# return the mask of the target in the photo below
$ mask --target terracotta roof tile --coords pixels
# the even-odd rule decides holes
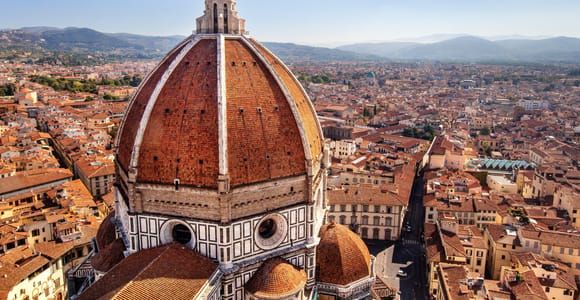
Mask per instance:
[[[226,82],[228,126],[228,160],[231,182],[232,186],[244,185],[273,179],[298,175],[306,173],[305,155],[299,130],[289,104],[273,76],[266,67],[250,49],[239,40],[226,40]]]
[[[249,281],[245,285],[246,290],[255,296],[262,299],[279,299],[291,296],[304,289],[307,280],[307,276],[304,270],[297,268],[281,258],[273,258],[264,262]]]
[[[138,180],[144,182],[172,184],[176,178],[181,179],[181,184],[212,188],[217,188],[218,170],[218,154],[217,69],[217,44],[215,40],[200,40],[185,56],[175,69],[163,88],[154,107],[145,132],[139,155],[139,163]]]
[[[115,212],[112,212],[105,218],[99,227],[96,236],[96,241],[99,248],[103,248],[115,241],[117,237],[116,234],[116,229],[115,225],[113,221],[115,217]]]
[[[226,38],[224,48],[226,61],[220,62],[225,70],[225,84],[227,132],[227,153],[230,186],[235,187],[274,179],[306,174],[306,153],[311,153],[317,159],[322,150],[322,138],[316,116],[307,96],[300,87],[299,83],[281,63],[256,43],[257,52],[240,38]],[[188,51],[165,82],[154,106],[147,124],[139,152],[137,181],[148,183],[174,184],[174,179],[179,179],[182,185],[213,189],[217,188],[219,170],[218,101],[218,76],[217,39],[207,38],[199,41]],[[120,136],[118,148],[118,160],[122,168],[128,170],[137,131],[147,104],[155,88],[162,79],[162,75],[183,47],[182,44],[172,53],[141,87],[128,111]],[[305,123],[305,143],[302,138],[299,123]],[[288,89],[292,99],[287,99],[280,84]],[[296,103],[296,118],[290,103]],[[260,59],[260,55],[264,56],[271,69]]]
[[[125,258],[124,254],[125,248],[124,242],[120,239],[118,239],[108,244],[105,247],[101,248],[97,254],[91,258],[91,264],[95,270],[102,272],[107,272]]]
[[[91,299],[120,299],[124,300],[141,299],[160,299],[189,300],[194,298],[218,267],[210,260],[181,245],[172,244],[161,247],[140,251],[124,259],[84,292],[78,300]]]
[[[376,205],[399,206],[403,206],[406,204],[401,200],[400,196],[389,192],[383,192],[381,189],[369,186],[350,186],[349,188],[333,190],[327,192],[329,204],[361,204]]]
[[[171,51],[153,73],[151,73],[147,79],[143,81],[139,90],[134,97],[130,106],[127,110],[127,115],[122,129],[120,133],[120,143],[118,143],[118,153],[117,158],[121,166],[127,171],[129,166],[134,144],[140,121],[151,96],[155,88],[157,82],[161,80],[163,74],[169,67],[172,61],[176,58],[180,51],[185,45],[183,44]]]
[[[305,127],[308,142],[310,142],[309,147],[313,158],[317,158],[322,152],[322,137],[320,136],[319,125],[317,120],[316,113],[311,106],[309,98],[291,72],[289,72],[282,62],[273,55],[262,45],[256,41],[252,40],[253,44],[275,70],[278,76],[280,76],[282,80],[288,89],[293,99],[296,104]]]
[[[371,267],[371,257],[368,249],[360,237],[343,225],[333,223],[325,225],[320,229],[320,236],[321,240],[317,250],[317,268],[316,273],[318,282],[342,285],[347,285],[370,275]]]

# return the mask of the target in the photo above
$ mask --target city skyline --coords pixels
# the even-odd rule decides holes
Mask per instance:
[[[443,34],[447,35],[464,34],[484,37],[513,36],[547,37],[558,36],[580,37],[580,20],[574,17],[574,13],[580,10],[580,3],[576,1],[562,0],[546,2],[537,0],[487,1],[484,5],[476,3],[463,3],[457,0],[448,0],[432,3],[416,0],[401,3],[393,1],[365,0],[357,2],[324,0],[315,2],[302,0],[281,2],[277,1],[240,0],[238,4],[241,16],[248,20],[248,29],[252,35],[263,41],[284,42],[331,46],[348,43],[375,41],[398,41]],[[36,26],[75,27],[86,27],[105,32],[116,33],[120,32],[161,36],[190,34],[195,29],[195,18],[203,14],[203,5],[200,1],[184,0],[171,0],[161,3],[151,0],[114,2],[107,0],[83,4],[70,0],[56,2],[44,0],[27,0],[3,4],[5,9],[14,13],[6,14],[0,22],[0,28],[16,28]],[[349,24],[344,24],[344,20],[349,20]]]

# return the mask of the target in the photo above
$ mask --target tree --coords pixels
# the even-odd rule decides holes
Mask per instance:
[[[490,129],[486,127],[486,128],[481,129],[480,131],[480,135],[487,136],[490,134]]]
[[[368,117],[370,114],[366,106],[363,111],[363,115],[364,117]]]
[[[9,96],[14,96],[16,91],[16,88],[14,84],[8,83],[10,84],[0,85],[0,97]]]

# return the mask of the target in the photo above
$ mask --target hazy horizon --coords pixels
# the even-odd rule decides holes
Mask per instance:
[[[310,1],[304,0],[284,1],[238,0],[239,14],[247,20],[247,28],[253,36],[263,41],[281,42],[325,46],[334,46],[351,43],[391,41],[415,41],[435,36],[469,35],[493,39],[499,37],[522,36],[533,38],[543,38],[561,36],[580,37],[580,19],[575,16],[580,9],[580,1],[566,0],[545,1],[541,0],[512,0],[508,1],[490,0],[483,3],[467,2],[459,0],[443,0],[439,1],[411,0],[403,2],[388,0],[361,0],[357,1],[337,0],[326,0]],[[203,0],[167,0],[162,2],[154,0],[132,0],[117,2],[110,0],[90,2],[67,0],[56,1],[42,0],[23,0],[4,3],[5,11],[11,11],[0,20],[0,28],[16,28],[41,26],[56,27],[84,27],[110,33],[126,33],[155,36],[188,35],[195,29],[195,19],[203,13]]]

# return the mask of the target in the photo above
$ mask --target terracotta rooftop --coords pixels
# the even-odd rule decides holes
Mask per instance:
[[[161,247],[140,251],[124,259],[84,292],[78,299],[121,299],[125,300],[136,299],[164,299],[187,300],[194,299],[206,282],[217,269],[217,265],[210,260],[180,245],[172,244]]]
[[[304,270],[297,268],[281,258],[274,258],[266,261],[262,265],[245,285],[246,290],[255,296],[261,299],[279,299],[291,296],[304,289],[307,280],[307,276]]]
[[[31,249],[26,246],[24,246],[13,249],[0,257],[0,297],[6,299],[10,290],[23,280],[27,278],[46,265],[51,262],[47,259],[39,254],[35,254],[32,249]]]
[[[540,240],[543,245],[549,245],[562,247],[576,249],[580,249],[580,235],[553,231],[547,231],[535,230],[523,229],[519,232],[521,232],[522,237],[531,239]]]
[[[72,178],[73,174],[67,169],[44,169],[18,173],[17,175],[0,179],[0,195],[26,189],[30,189],[44,184]]]
[[[321,240],[317,250],[317,268],[316,273],[318,282],[342,285],[347,285],[371,275],[371,257],[367,247],[359,236],[343,225],[331,223],[323,226],[320,231],[320,236]]]
[[[388,192],[383,192],[381,189],[369,186],[350,186],[347,188],[328,191],[327,194],[328,200],[330,205],[343,204],[361,204],[376,205],[399,206],[404,206],[406,201],[402,201],[399,195]]]
[[[445,290],[446,295],[445,299],[456,300],[466,300],[473,299],[473,291],[469,290],[466,284],[462,283],[467,279],[468,275],[468,271],[465,266],[456,265],[440,264],[439,269],[445,283],[446,291]]]
[[[120,239],[116,239],[116,240],[99,249],[99,251],[96,255],[91,258],[91,264],[95,270],[102,272],[108,272],[112,268],[119,263],[125,258],[124,254],[125,248],[124,242]]]
[[[509,282],[509,287],[513,295],[518,299],[539,299],[546,300],[548,299],[544,293],[544,291],[540,283],[532,270],[530,270],[520,274],[521,277],[520,281]]]

